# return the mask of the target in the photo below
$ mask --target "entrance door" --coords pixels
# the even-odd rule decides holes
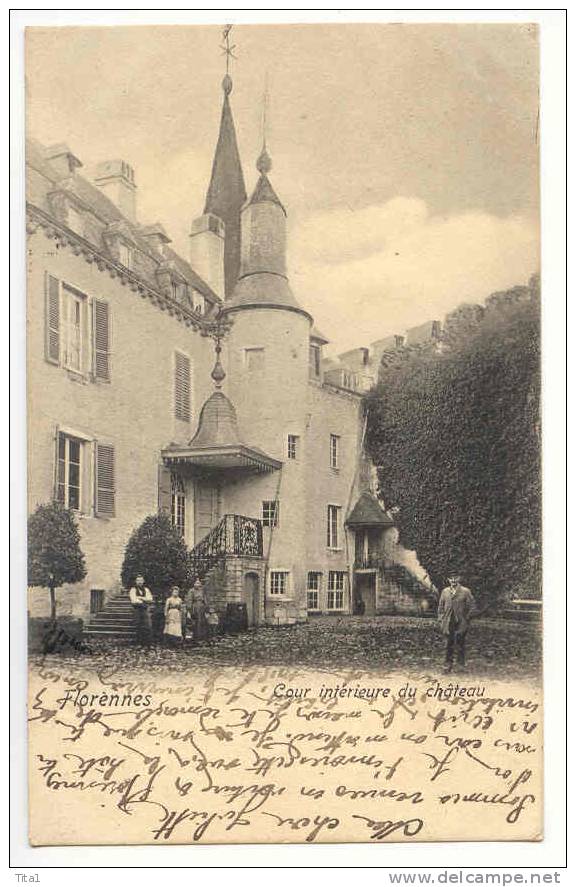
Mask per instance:
[[[220,519],[220,492],[218,487],[214,483],[204,480],[197,480],[195,486],[194,515],[194,545],[198,544],[216,525]]]
[[[375,615],[376,611],[376,572],[369,573],[356,573],[355,578],[355,610],[367,616]],[[361,602],[359,607],[357,602]]]
[[[244,600],[247,607],[248,625],[258,625],[260,620],[260,600],[259,577],[257,573],[247,573],[244,578]]]

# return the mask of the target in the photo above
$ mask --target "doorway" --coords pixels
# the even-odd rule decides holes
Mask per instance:
[[[373,616],[376,612],[376,571],[361,573],[355,573],[354,611],[359,615]]]
[[[210,481],[202,479],[198,479],[195,484],[194,507],[194,545],[198,544],[217,524],[220,520],[221,502],[220,490],[217,485]]]
[[[257,626],[260,622],[260,584],[259,575],[254,572],[248,572],[244,578],[244,599],[247,608],[248,626]]]

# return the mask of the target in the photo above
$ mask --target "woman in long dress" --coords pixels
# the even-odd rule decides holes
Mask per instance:
[[[183,642],[183,624],[184,602],[180,596],[180,590],[178,586],[172,587],[170,596],[166,599],[164,614],[165,618],[164,633],[168,642],[175,645],[178,641]]]
[[[206,620],[206,611],[207,607],[204,595],[204,590],[201,582],[198,578],[194,584],[192,592],[192,600],[191,613],[193,636],[195,642],[202,641],[208,637],[208,628]]]

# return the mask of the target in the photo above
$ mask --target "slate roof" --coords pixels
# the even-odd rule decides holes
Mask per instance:
[[[226,86],[223,82],[224,95],[219,133],[205,205],[204,212],[213,214],[221,219],[225,225],[224,265],[225,269],[225,294],[230,295],[236,282],[240,266],[241,232],[240,213],[247,197],[243,174],[229,98],[229,92],[232,88],[230,79]]]
[[[394,526],[394,522],[382,507],[376,498],[371,492],[366,491],[361,494],[346,521],[348,526],[371,526],[390,527]]]
[[[168,463],[181,463],[216,470],[229,469],[265,472],[281,468],[281,462],[269,456],[257,447],[252,447],[242,442],[238,426],[236,411],[231,401],[218,389],[205,401],[200,414],[197,430],[193,438],[187,446],[174,444],[163,450],[163,456]]]
[[[83,236],[104,253],[107,249],[103,236],[108,225],[119,223],[129,232],[135,246],[142,255],[144,261],[139,263],[137,273],[148,284],[155,288],[159,285],[154,274],[158,266],[168,260],[191,287],[201,293],[209,303],[219,304],[220,300],[209,286],[180,255],[165,244],[163,256],[157,252],[144,235],[154,226],[135,224],[125,217],[114,203],[95,185],[76,171],[65,178],[58,174],[54,167],[46,157],[45,149],[37,140],[29,139],[26,145],[26,158],[28,166],[41,175],[33,181],[27,175],[27,198],[29,202],[52,215],[48,194],[57,189],[74,195],[94,216]]]
[[[226,300],[226,308],[251,305],[272,306],[290,308],[310,316],[298,303],[292,291],[288,281],[283,275],[266,271],[245,275],[238,280],[231,299]]]
[[[278,205],[286,216],[286,212],[284,207],[277,195],[266,174],[262,173],[259,178],[249,201],[249,205],[250,205],[262,202],[272,202]]]

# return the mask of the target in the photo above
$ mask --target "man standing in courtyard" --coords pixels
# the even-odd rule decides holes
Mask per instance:
[[[150,646],[152,639],[152,628],[150,608],[154,606],[154,599],[150,591],[145,585],[144,577],[140,574],[136,576],[135,585],[130,589],[129,596],[134,611],[136,631],[136,643],[141,646]]]
[[[470,590],[460,584],[460,576],[455,573],[448,577],[449,584],[441,593],[439,601],[437,614],[440,627],[447,640],[444,671],[450,672],[453,667],[455,650],[458,666],[462,668],[465,666],[465,650],[466,638],[475,605],[474,598]]]

